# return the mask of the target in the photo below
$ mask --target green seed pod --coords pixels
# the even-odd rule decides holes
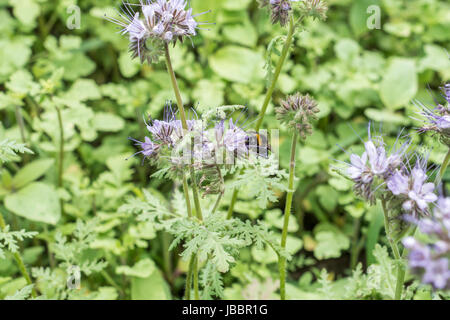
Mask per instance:
[[[318,119],[316,115],[319,111],[317,103],[313,98],[308,95],[302,95],[298,93],[292,96],[288,96],[286,100],[282,101],[280,106],[275,109],[278,120],[287,125],[289,129],[297,130],[301,138],[305,140],[307,136],[312,134],[312,126],[311,121]]]

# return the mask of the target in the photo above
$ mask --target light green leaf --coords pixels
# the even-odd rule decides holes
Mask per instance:
[[[264,77],[264,60],[261,54],[251,50],[235,46],[227,46],[217,51],[209,60],[211,68],[215,71],[216,74],[227,80],[242,83],[249,83],[254,79],[260,79]]]
[[[125,122],[121,117],[111,113],[109,113],[100,112],[95,114],[93,121],[94,126],[96,130],[101,131],[115,132],[119,131],[124,128]]]
[[[40,12],[40,8],[38,4],[37,4],[35,0],[22,0],[18,1],[14,0],[9,1],[13,7],[13,11],[14,15],[18,18],[21,23],[31,26],[35,26]]]
[[[383,78],[380,88],[380,96],[383,102],[388,108],[393,109],[404,106],[415,97],[418,89],[418,77],[416,71],[415,63],[413,60],[404,58],[394,58],[391,62]]]
[[[41,159],[32,162],[19,170],[12,180],[12,185],[17,189],[21,188],[31,182],[36,180],[48,171],[52,167],[54,163],[54,159]]]
[[[61,210],[58,196],[54,187],[44,183],[36,182],[30,184],[16,193],[6,196],[5,203],[6,208],[12,212],[20,216],[36,222],[41,222],[54,225],[58,222],[61,216]]]
[[[161,273],[158,269],[155,269],[153,273],[147,278],[143,278],[133,277],[131,281],[131,298],[134,300],[170,300],[171,296],[169,288]]]
[[[317,244],[314,250],[314,255],[317,259],[321,259],[338,258],[341,254],[341,250],[349,249],[350,243],[349,239],[343,234],[339,232],[327,231],[321,231],[316,234],[315,240],[316,238]]]
[[[141,65],[139,59],[132,59],[132,58],[129,52],[123,51],[120,55],[118,62],[120,71],[124,77],[129,78],[133,77],[134,76],[138,73],[141,68]]]
[[[375,5],[379,6],[379,0],[357,0],[359,1],[354,1],[351,7],[350,12],[349,21],[350,19],[350,24],[356,36],[362,35],[370,31],[367,25],[368,19],[371,14],[366,12],[369,6]]]
[[[69,100],[81,101],[101,99],[101,95],[100,90],[94,80],[90,79],[79,79],[75,81],[75,82],[67,93],[64,97]]]
[[[198,104],[198,109],[203,113],[213,108],[215,108],[223,104],[224,100],[224,90],[225,86],[222,81],[213,81],[202,79],[197,83],[196,87],[193,92],[193,96]]]
[[[116,273],[119,274],[141,278],[148,278],[156,269],[155,263],[151,260],[151,259],[148,258],[141,260],[134,265],[133,267],[125,266],[120,266],[116,268]]]

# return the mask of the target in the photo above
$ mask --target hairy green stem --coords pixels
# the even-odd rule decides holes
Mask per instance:
[[[171,254],[169,250],[171,238],[170,240],[170,234],[166,232],[162,232],[162,247],[163,255],[164,269],[166,276],[166,277],[170,284],[174,283],[173,282],[172,265]]]
[[[18,126],[19,126],[21,138],[22,142],[26,144],[27,143],[25,133],[25,129],[24,122],[20,106],[16,106],[15,109],[15,115]]]
[[[396,282],[395,295],[394,300],[401,300],[401,294],[402,294],[405,275],[405,269],[402,264],[400,252],[396,242],[392,238],[389,221],[388,211],[386,207],[386,202],[384,199],[381,201],[384,215],[384,221],[386,234],[390,245],[397,263],[397,278]]]
[[[288,54],[290,47],[292,43],[293,37],[295,30],[295,24],[294,19],[295,18],[291,17],[290,21],[288,34],[279,59],[270,85],[268,89],[262,106],[261,111],[255,126],[255,131],[257,132],[259,131],[269,104],[270,102],[279,77],[283,66]],[[232,216],[235,204],[237,199],[238,193],[238,189],[235,188],[233,192],[232,199],[228,212],[227,219],[230,219]]]
[[[194,291],[194,300],[200,300],[199,293],[198,276],[198,257],[195,257],[194,266],[193,277],[194,277],[193,281]]]
[[[192,218],[192,212],[190,199],[188,189],[188,185],[186,176],[184,172],[183,173],[182,179],[183,181],[183,188],[184,194],[186,201],[187,211],[189,219],[191,216]]]
[[[289,173],[288,189],[285,208],[284,217],[284,221],[282,233],[281,244],[282,249],[286,249],[286,244],[289,222],[291,211],[292,203],[294,192],[295,166],[296,155],[297,137],[297,131],[295,131],[292,137],[291,148],[291,153]],[[280,255],[279,256],[279,262],[280,284],[280,297],[282,301],[286,299],[285,289],[286,277],[286,258]]]
[[[450,147],[445,157],[440,169],[437,177],[436,178],[435,184],[438,185],[441,181],[443,177],[450,162]]]
[[[214,206],[211,212],[211,214],[215,213],[219,207],[219,205],[224,193],[222,192],[220,192],[218,196]]]
[[[185,298],[186,300],[190,300],[191,296],[190,291],[191,293],[191,283],[194,266],[194,262],[196,259],[196,255],[192,255],[190,260],[188,268],[188,271],[186,279],[185,294]]]
[[[64,130],[61,111],[58,107],[55,107],[56,109],[58,121],[59,129],[59,136],[60,142],[59,146],[58,177],[58,187],[61,188],[63,184],[63,172],[64,152]]]
[[[19,252],[14,252],[13,255],[15,260],[22,275],[25,279],[27,283],[27,285],[33,285],[32,281],[30,276],[26,269],[25,265],[21,256]],[[1,213],[0,215],[0,229],[3,230],[6,228],[6,223]],[[36,298],[36,292],[34,286],[33,286],[32,291],[32,297]]]
[[[180,115],[182,126],[184,130],[188,130],[186,115],[181,95],[176,77],[175,73],[173,69],[171,58],[170,56],[168,44],[166,42],[165,47],[165,53],[166,63],[167,69],[169,74],[176,98],[179,111],[180,111]]]
[[[166,42],[165,47],[165,57],[167,69],[170,77],[176,98],[178,107],[180,114],[181,122],[184,130],[187,131],[188,129],[185,111],[181,95],[175,73],[172,64],[168,45]],[[194,202],[197,217],[201,222],[203,219],[202,211],[201,207],[198,190],[194,167],[192,165],[190,168],[190,174],[192,185],[192,190]],[[193,271],[190,266],[188,274],[192,272],[194,277],[194,290],[196,290],[196,296],[198,296],[198,274],[197,261],[195,263]],[[188,194],[187,183],[183,182],[183,186],[187,204],[188,206],[189,199]],[[190,159],[193,161],[193,158]]]
[[[278,79],[287,56],[292,42],[295,29],[295,24],[293,15],[290,20],[289,29],[285,44],[284,44],[281,55],[279,59],[270,85],[265,97],[260,114],[255,127],[256,132],[258,132],[261,126],[266,112],[269,104],[272,98],[273,92],[276,86]]]
[[[228,211],[227,215],[227,219],[231,219],[234,209],[235,204],[237,200],[238,193],[238,189],[236,187],[233,191],[232,198]]]

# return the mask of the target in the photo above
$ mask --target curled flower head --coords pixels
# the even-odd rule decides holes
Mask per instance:
[[[324,20],[327,18],[326,14],[328,10],[328,6],[324,1],[320,0],[305,0],[301,2],[301,10],[305,16],[310,16],[315,19]]]
[[[312,135],[312,120],[318,120],[316,115],[319,111],[316,101],[308,95],[302,95],[298,93],[288,97],[286,100],[282,101],[280,106],[275,109],[278,118],[283,123],[287,124],[288,127],[297,131],[304,140],[307,135]]]
[[[408,237],[403,240],[403,244],[409,251],[408,259],[410,268],[414,274],[419,275],[423,283],[432,285],[436,289],[450,289],[450,272],[449,268],[450,250],[450,198],[439,198],[434,209],[432,216],[418,219],[411,216],[409,220],[417,225],[422,233],[426,234],[429,238],[426,243],[413,237]]]
[[[442,88],[444,98],[447,102],[447,107],[439,104],[432,109],[417,101],[415,103],[417,107],[421,110],[419,113],[424,119],[424,124],[419,130],[419,132],[425,132],[430,131],[438,135],[442,143],[450,147],[450,84],[445,84]]]
[[[434,192],[435,187],[434,183],[428,182],[427,167],[427,159],[423,158],[418,160],[412,170],[402,169],[394,171],[396,172],[387,180],[387,186],[394,196],[400,197],[403,201],[402,208],[407,212],[415,216],[428,215],[428,205],[436,201],[437,197]]]
[[[140,4],[123,3],[123,12],[119,13],[120,19],[109,18],[109,20],[119,25],[122,29],[121,34],[128,34],[130,42],[130,48],[133,58],[139,57],[141,62],[148,61],[148,63],[156,62],[163,53],[164,44],[173,43],[174,45],[178,41],[183,42],[185,38],[195,36],[200,24],[195,19],[196,15],[192,15],[192,8],[187,8],[188,4],[187,0],[144,0],[140,0]],[[134,7],[139,7],[139,12],[134,12]]]
[[[396,169],[404,166],[403,159],[410,144],[409,140],[402,144],[398,143],[399,137],[389,153],[387,151],[382,137],[378,136],[372,137],[369,123],[368,129],[368,133],[369,139],[364,144],[365,150],[361,156],[354,153],[350,155],[350,163],[346,163],[346,169],[344,172],[354,183],[354,190],[356,194],[373,204],[376,199],[376,190],[381,192],[380,187],[385,184],[387,180],[391,179]]]
[[[269,7],[271,14],[271,20],[272,24],[280,23],[281,26],[285,26],[288,23],[292,9],[291,2],[297,2],[300,0],[261,0],[261,7]]]

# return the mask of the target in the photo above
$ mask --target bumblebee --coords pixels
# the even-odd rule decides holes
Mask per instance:
[[[269,140],[267,135],[258,133],[255,131],[251,131],[247,133],[246,141],[245,144],[249,151],[249,153],[253,153],[264,158],[268,158],[269,152],[270,150],[271,152],[271,147],[269,143]]]

